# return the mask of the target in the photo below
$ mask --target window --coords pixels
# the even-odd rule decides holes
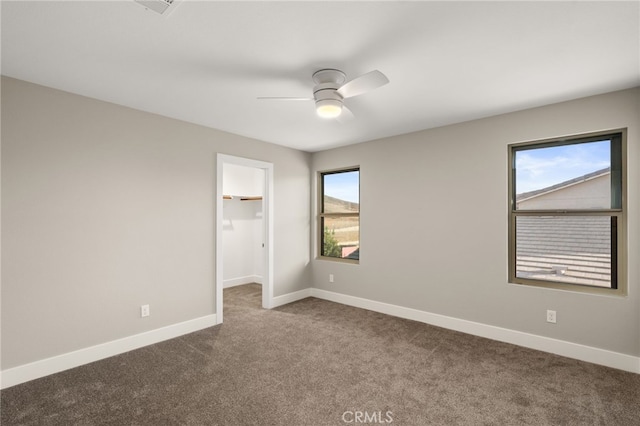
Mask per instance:
[[[321,258],[339,259],[357,264],[359,260],[359,224],[360,220],[359,195],[359,168],[352,168],[319,173],[319,254]]]
[[[510,174],[509,179],[510,217],[509,222],[509,282],[599,293],[624,293],[626,254],[624,243],[626,239],[624,170],[626,135],[625,130],[566,138],[509,145]]]

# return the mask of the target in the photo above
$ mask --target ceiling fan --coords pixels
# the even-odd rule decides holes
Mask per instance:
[[[319,116],[324,118],[353,117],[352,113],[344,104],[344,99],[349,98],[363,94],[389,83],[388,79],[382,72],[375,70],[362,75],[345,83],[346,79],[346,74],[340,70],[334,69],[322,69],[315,72],[311,77],[315,83],[312,98],[296,97],[258,97],[259,100],[315,101],[316,111]]]

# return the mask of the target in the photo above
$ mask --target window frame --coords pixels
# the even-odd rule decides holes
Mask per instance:
[[[360,195],[360,165],[347,167],[327,170],[318,171],[317,176],[318,188],[317,207],[318,205],[317,234],[317,259],[353,264],[359,264],[360,260],[356,259],[342,258],[323,255],[324,235],[324,218],[357,217],[359,226],[358,233],[358,241],[360,241],[360,196],[358,200],[358,213],[348,213],[344,212],[338,213],[328,213],[324,212],[324,181],[323,177],[326,175],[358,171],[358,192]]]
[[[627,184],[626,180],[627,166],[627,128],[622,128],[547,139],[516,143],[507,145],[508,156],[508,283],[594,294],[600,294],[612,296],[627,296],[627,220],[626,216]],[[619,208],[599,209],[569,209],[565,210],[549,209],[532,210],[516,209],[515,181],[516,177],[515,152],[533,149],[593,142],[609,139],[614,143],[619,143],[619,158],[614,158],[614,149],[612,149],[611,166],[612,179],[615,172],[620,174],[620,187],[615,196],[619,197]],[[523,216],[592,216],[615,217],[612,223],[616,230],[611,236],[611,277],[612,287],[601,287],[547,280],[541,280],[516,276],[516,219]],[[617,162],[620,170],[615,169]]]

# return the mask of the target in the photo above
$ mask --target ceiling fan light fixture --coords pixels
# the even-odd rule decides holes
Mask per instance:
[[[316,101],[316,109],[317,113],[320,117],[328,119],[333,118],[337,118],[342,112],[342,102],[338,100],[330,99],[324,99]]]

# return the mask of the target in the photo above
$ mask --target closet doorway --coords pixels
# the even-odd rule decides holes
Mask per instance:
[[[273,292],[273,164],[256,160],[222,154],[217,155],[216,224],[216,301],[217,323],[223,323],[223,288],[259,280],[262,286],[262,307],[269,310],[272,306]]]

